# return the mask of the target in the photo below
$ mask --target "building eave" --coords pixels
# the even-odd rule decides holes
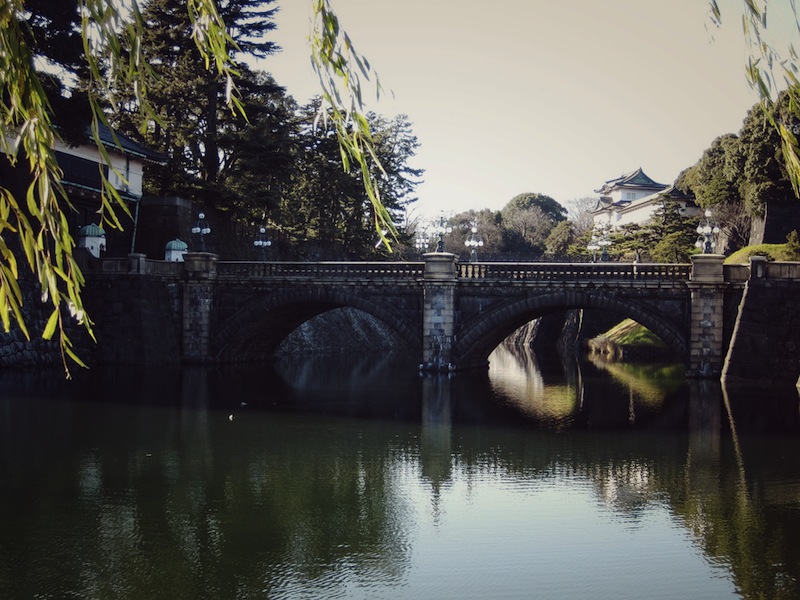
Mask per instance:
[[[99,140],[108,150],[112,150],[120,153],[124,155],[139,158],[145,161],[161,165],[166,164],[168,158],[165,154],[151,150],[126,136],[118,132],[113,131],[104,125],[100,125],[98,130],[99,136]],[[87,138],[91,144],[96,145],[97,143],[92,133],[90,128],[87,128]]]

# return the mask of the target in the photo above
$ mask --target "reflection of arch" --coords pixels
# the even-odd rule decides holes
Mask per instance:
[[[502,305],[487,313],[482,313],[480,319],[466,325],[462,331],[453,351],[462,364],[484,364],[492,350],[517,328],[533,319],[555,312],[576,308],[612,311],[631,318],[646,327],[660,338],[669,347],[676,351],[679,356],[688,356],[686,336],[678,327],[646,306],[633,300],[627,299],[620,300],[611,296],[572,290],[565,290],[527,298]]]
[[[320,314],[333,309],[347,307],[357,309],[371,315],[395,333],[402,342],[411,347],[420,347],[419,325],[411,324],[396,308],[368,300],[341,290],[317,287],[280,292],[272,295],[259,295],[248,301],[222,323],[210,341],[210,357],[231,360],[244,360],[271,356],[283,340],[302,323]]]

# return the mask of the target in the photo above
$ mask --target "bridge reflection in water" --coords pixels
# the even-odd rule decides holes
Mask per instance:
[[[404,367],[400,356],[283,361],[273,367],[199,366],[177,369],[92,369],[68,384],[59,377],[31,382],[18,372],[0,375],[1,494],[0,564],[14,565],[0,575],[0,598],[47,597],[185,599],[252,597],[289,598],[314,597],[450,598],[529,597],[532,589],[548,598],[704,597],[797,598],[800,591],[800,555],[794,532],[800,530],[800,449],[797,394],[762,396],[758,412],[745,389],[723,393],[715,382],[693,381],[684,386],[651,371],[644,381],[634,369],[540,360],[536,370],[521,356],[497,355],[489,372],[423,373]]]

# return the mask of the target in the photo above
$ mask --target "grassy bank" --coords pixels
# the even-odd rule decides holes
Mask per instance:
[[[649,329],[630,319],[626,319],[604,333],[588,341],[589,351],[594,354],[599,354],[609,360],[651,360],[662,359],[671,357],[670,349],[654,334]]]

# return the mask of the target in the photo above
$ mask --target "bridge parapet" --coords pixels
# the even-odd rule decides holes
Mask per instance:
[[[144,254],[131,254],[125,257],[102,258],[94,262],[85,270],[89,273],[120,274],[151,275],[169,278],[178,278],[184,273],[184,263],[159,260],[146,259]]]
[[[217,278],[258,279],[267,279],[272,278],[285,280],[294,278],[301,279],[373,280],[416,280],[424,276],[424,263],[400,262],[361,262],[351,261],[295,262],[263,262],[225,261],[217,263]]]
[[[800,280],[800,263],[796,262],[768,262],[762,257],[751,257],[751,263],[750,270],[754,272],[753,277],[765,277],[769,279],[775,279]],[[763,275],[761,269],[757,268],[755,259],[760,258],[763,262]]]
[[[723,278],[726,283],[745,283],[750,277],[750,266],[743,264],[723,264]]]
[[[580,280],[607,280],[622,281],[647,280],[670,281],[689,281],[693,267],[688,264],[632,263],[612,263],[608,262],[590,263],[488,263],[464,263],[458,265],[458,276],[462,279],[497,280],[549,281]]]

